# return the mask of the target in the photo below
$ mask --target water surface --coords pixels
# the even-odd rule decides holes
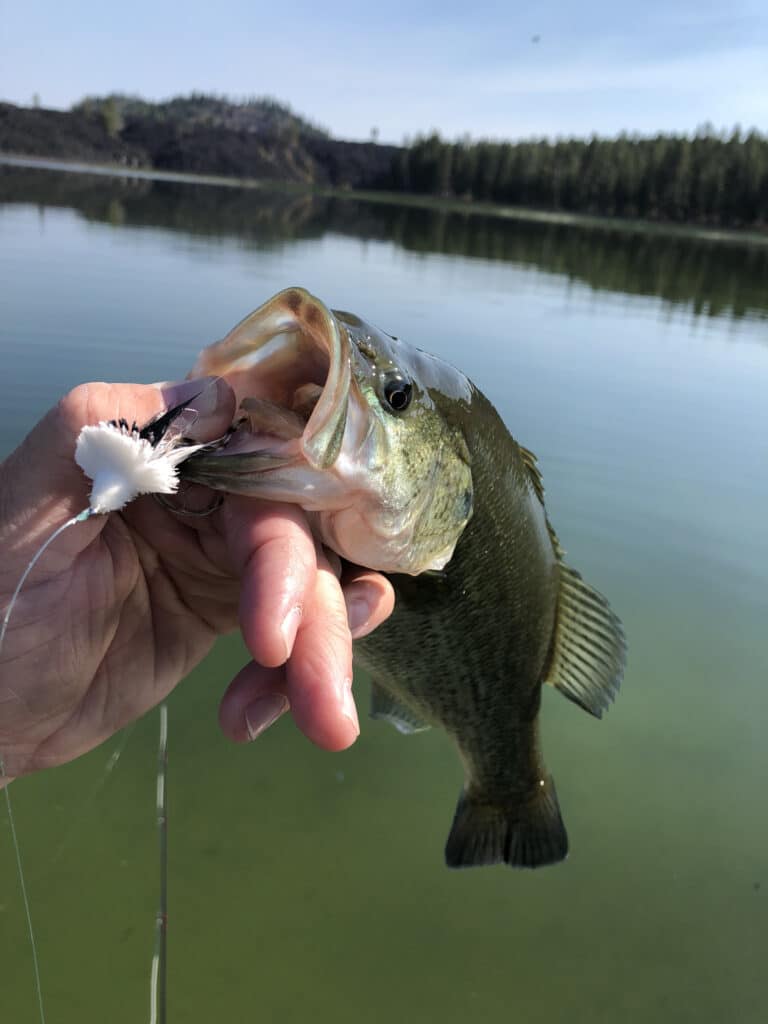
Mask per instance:
[[[524,874],[501,868],[454,873],[442,866],[442,848],[462,780],[451,744],[437,732],[408,738],[363,717],[363,735],[351,751],[336,756],[316,751],[286,720],[248,748],[233,748],[217,733],[216,702],[246,655],[236,638],[222,642],[171,698],[170,1020],[368,1021],[516,1019],[527,1022],[759,1021],[765,1014],[764,964],[768,929],[766,782],[768,555],[768,249],[501,221],[340,201],[13,170],[0,173],[0,349],[2,356],[0,451],[8,451],[64,391],[82,380],[162,380],[185,375],[197,351],[273,293],[295,283],[460,366],[494,400],[514,435],[540,455],[549,509],[572,564],[607,595],[625,622],[630,650],[628,674],[617,705],[598,723],[553,693],[544,695],[544,743],[570,835],[572,856],[562,866]],[[145,1020],[157,886],[154,805],[156,712],[83,760],[13,784],[50,1021]],[[0,1018],[35,1021],[31,965],[5,815],[0,811]],[[367,683],[360,677],[356,692],[364,710]]]

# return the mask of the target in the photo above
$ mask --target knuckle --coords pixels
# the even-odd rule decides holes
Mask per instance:
[[[56,412],[63,425],[71,429],[77,429],[82,425],[103,417],[103,410],[109,407],[110,385],[102,382],[92,382],[78,385],[61,398],[56,407]]]

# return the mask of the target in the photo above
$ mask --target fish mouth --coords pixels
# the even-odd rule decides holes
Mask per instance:
[[[213,458],[223,473],[225,460],[234,467],[235,456],[250,456],[250,471],[256,468],[253,457],[263,457],[262,469],[299,462],[319,472],[333,466],[341,449],[346,426],[351,378],[350,344],[346,331],[326,305],[301,288],[294,287],[282,291],[238,324],[225,338],[203,350],[189,376],[221,376],[230,384],[236,396],[239,413],[228,440],[211,454],[189,461],[190,475],[214,484]]]

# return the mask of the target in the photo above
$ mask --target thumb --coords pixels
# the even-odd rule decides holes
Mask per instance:
[[[33,429],[16,450],[0,466],[0,543],[3,547],[23,530],[25,546],[54,526],[88,507],[90,483],[74,460],[75,445],[81,428],[105,420],[122,419],[141,426],[159,414],[187,402],[195,414],[188,433],[197,440],[208,441],[220,436],[230,424],[234,413],[235,399],[230,387],[220,378],[207,377],[178,383],[166,382],[148,385],[95,383],[82,384],[67,394]]]

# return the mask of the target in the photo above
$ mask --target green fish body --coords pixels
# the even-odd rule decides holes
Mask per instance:
[[[409,734],[433,725],[444,729],[457,746],[465,771],[465,781],[446,846],[446,862],[451,868],[501,863],[532,868],[564,859],[569,846],[552,779],[542,763],[538,725],[542,687],[547,682],[598,718],[613,700],[624,670],[625,645],[622,627],[605,600],[563,562],[563,553],[546,516],[542,483],[534,456],[514,440],[491,403],[457,369],[382,333],[349,313],[333,312],[300,288],[279,294],[202,355],[193,373],[223,373],[232,383],[249,417],[220,451],[191,457],[183,466],[183,475],[218,489],[300,503],[307,510],[322,541],[347,560],[387,572],[396,591],[395,613],[375,632],[355,643],[355,660],[373,677],[372,715]],[[289,411],[277,416],[274,403]]]

